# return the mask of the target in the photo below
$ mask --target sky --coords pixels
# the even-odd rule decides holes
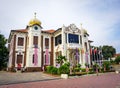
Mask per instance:
[[[120,53],[120,0],[0,0],[0,33],[5,35],[6,38],[8,38],[10,33],[10,30],[23,29],[27,26],[31,18],[32,19],[34,16],[35,11],[37,13],[37,17],[42,23],[42,25],[43,29],[47,30],[48,29],[55,29],[55,30],[63,26],[63,25],[67,26],[73,23],[79,28],[81,23],[83,24],[82,27],[87,30],[88,34],[90,35],[89,38],[90,40],[94,41],[92,44],[92,45],[97,46],[109,45],[114,47],[115,48],[116,48],[117,53]]]

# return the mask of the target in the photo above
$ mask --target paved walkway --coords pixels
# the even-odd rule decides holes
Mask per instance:
[[[103,74],[98,76],[94,75],[90,76],[79,77],[67,79],[52,80],[46,81],[31,82],[27,83],[21,83],[17,84],[5,85],[0,86],[0,88],[120,88],[120,74],[112,73],[106,73],[108,74]]]
[[[23,73],[19,72],[15,73],[9,72],[0,71],[0,85],[11,84],[21,83],[32,82],[38,81],[53,80],[61,78],[59,77],[55,77],[45,74],[44,74],[41,72],[35,72]]]

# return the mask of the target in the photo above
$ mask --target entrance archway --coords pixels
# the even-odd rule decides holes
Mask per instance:
[[[80,54],[78,50],[74,49],[69,49],[69,55],[70,67],[70,74],[71,74],[73,69],[80,63]]]

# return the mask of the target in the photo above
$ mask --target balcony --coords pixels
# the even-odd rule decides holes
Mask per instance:
[[[81,48],[83,46],[81,44],[73,43],[69,43],[68,42],[67,47],[71,49]]]

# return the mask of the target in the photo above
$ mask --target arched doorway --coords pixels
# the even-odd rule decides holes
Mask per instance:
[[[72,73],[72,71],[79,63],[80,65],[80,54],[78,50],[74,49],[69,49],[69,55],[70,67],[70,73]]]

